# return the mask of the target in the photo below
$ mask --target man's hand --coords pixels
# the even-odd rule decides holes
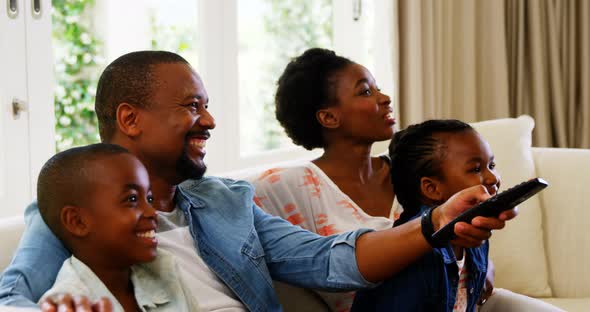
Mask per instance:
[[[467,248],[479,246],[486,240],[490,238],[492,230],[501,229],[505,226],[505,221],[509,220],[517,216],[518,212],[516,207],[512,209],[502,212],[498,218],[490,217],[477,217],[472,220],[470,224],[463,222],[458,222],[454,227],[456,238],[451,242],[456,245]],[[491,197],[484,186],[480,185],[468,188],[457,193],[450,198],[443,204],[433,211],[432,219],[436,231],[451,221],[463,212],[472,207],[476,204]]]
[[[107,298],[103,297],[97,302],[91,303],[86,296],[72,296],[68,294],[64,294],[53,298],[46,298],[39,304],[42,312],[55,312],[59,311],[70,312],[113,312],[113,307],[111,301]]]

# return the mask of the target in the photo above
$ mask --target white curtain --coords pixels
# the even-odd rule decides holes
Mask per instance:
[[[590,147],[590,1],[580,0],[477,0],[397,0],[399,44],[399,102],[401,127],[430,118],[456,118],[469,122],[528,114],[536,119],[534,142],[536,146]]]

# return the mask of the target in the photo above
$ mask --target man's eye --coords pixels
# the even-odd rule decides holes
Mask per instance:
[[[360,94],[365,96],[369,96],[372,95],[372,91],[370,89],[366,89],[362,91],[361,92]]]
[[[496,165],[493,161],[492,163],[490,163],[489,167],[491,170],[495,169]]]
[[[133,194],[135,195],[131,195],[128,197],[128,201],[131,202],[137,202],[138,198],[137,199],[137,195]]]
[[[195,108],[198,108],[199,103],[197,102],[192,102],[188,105]]]
[[[153,204],[153,197],[152,195],[148,195],[147,198],[147,202],[151,204],[152,202]]]
[[[480,167],[476,167],[474,168],[470,171],[475,172],[477,173],[481,171],[481,168]]]

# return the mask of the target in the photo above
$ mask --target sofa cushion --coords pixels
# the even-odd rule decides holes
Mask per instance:
[[[589,299],[586,311],[590,310],[590,234],[588,230],[588,220],[590,220],[590,198],[586,192],[590,183],[590,149],[542,148],[534,148],[536,169],[540,176],[545,177],[550,184],[549,188],[541,193],[540,197],[543,204],[545,237],[549,268],[549,276],[553,292],[553,296],[562,298],[585,297]]]
[[[330,311],[329,307],[317,293],[309,289],[301,288],[277,281],[273,281],[273,285],[283,309],[284,312],[299,312],[303,311],[326,312]]]
[[[542,298],[543,301],[549,303],[566,311],[571,312],[587,312],[590,306],[590,297],[588,298]]]
[[[535,196],[519,205],[519,216],[515,219],[508,222],[506,228],[500,231],[495,231],[491,239],[490,256],[495,266],[495,286],[506,288],[518,293],[536,297],[550,297],[552,293],[548,281],[548,268],[543,239],[542,216],[541,204],[538,196]],[[498,119],[471,124],[489,143],[495,156],[498,171],[502,177],[501,190],[506,189],[521,182],[536,176],[531,147],[531,136],[535,121],[530,116],[521,116],[517,118]]]

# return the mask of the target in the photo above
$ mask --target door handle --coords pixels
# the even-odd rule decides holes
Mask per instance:
[[[7,6],[7,14],[10,18],[14,18],[13,19],[17,17],[19,12],[18,7],[18,0],[6,0]]]
[[[359,20],[362,16],[362,7],[363,5],[362,0],[353,0],[353,19],[355,22]]]
[[[32,14],[33,17],[36,18],[40,18],[42,14],[42,11],[41,0],[31,0]]]
[[[28,110],[28,106],[26,102],[14,98],[12,101],[12,107],[13,119],[19,119],[21,113],[24,112]]]

